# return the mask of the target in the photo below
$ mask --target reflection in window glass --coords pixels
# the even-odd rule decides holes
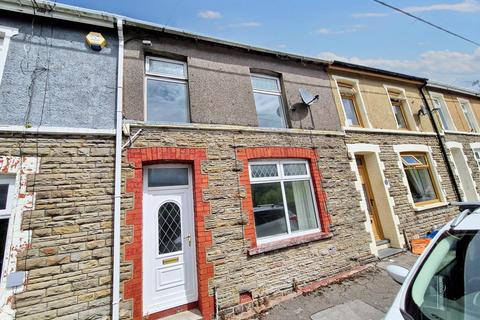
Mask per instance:
[[[261,127],[281,128],[286,127],[285,117],[281,93],[278,79],[264,76],[259,76],[251,75],[252,83],[256,108],[258,124]]]
[[[469,319],[480,319],[480,270],[478,263],[480,256],[480,233],[476,231],[450,231],[442,236],[434,247],[417,273],[406,296],[405,311],[415,319],[440,319],[444,320]]]
[[[401,105],[399,104],[393,104],[393,108],[396,121],[398,128],[403,129],[408,129],[405,117],[403,113],[403,110]]]
[[[188,168],[148,168],[148,186],[151,187],[177,186],[178,185],[189,185],[188,178]]]
[[[434,98],[433,101],[435,109],[438,111],[438,114],[442,123],[444,130],[450,130],[452,129],[447,120],[446,109],[446,107],[443,102],[440,101],[439,98]]]
[[[287,233],[287,228],[281,188],[281,184],[277,182],[275,183],[253,184],[252,187],[252,196],[254,211],[256,234],[258,238]]]
[[[278,88],[278,83],[277,79],[276,79],[254,76],[251,77],[253,89],[256,90],[270,91],[279,93],[280,91],[279,86]]]
[[[303,175],[307,175],[307,171],[306,164],[304,163],[284,163],[283,166],[284,173],[286,176]]]
[[[150,79],[147,79],[147,121],[152,122],[188,122],[187,84],[184,82],[174,82]]]
[[[350,126],[360,126],[360,123],[357,114],[357,112],[355,104],[352,98],[348,97],[342,97],[342,101],[346,116],[347,125]]]
[[[476,132],[477,130],[476,122],[475,121],[474,117],[475,117],[471,110],[468,102],[463,102],[463,100],[460,104],[465,117],[467,121],[469,127],[469,131]]]

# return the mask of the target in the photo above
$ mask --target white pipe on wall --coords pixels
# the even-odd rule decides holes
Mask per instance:
[[[122,176],[121,172],[122,166],[122,133],[123,111],[123,67],[124,47],[123,24],[123,18],[117,16],[118,44],[118,58],[117,81],[116,117],[116,131],[115,154],[114,198],[113,249],[113,268],[112,301],[112,320],[119,320],[120,286],[120,251],[121,239],[120,235],[121,229],[121,186]]]

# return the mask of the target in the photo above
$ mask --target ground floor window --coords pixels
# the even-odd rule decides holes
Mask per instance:
[[[3,263],[5,256],[5,249],[7,237],[8,228],[9,224],[10,212],[11,204],[13,196],[14,180],[9,177],[4,177],[0,176],[0,273],[3,269]]]
[[[294,235],[303,232],[311,231],[319,228],[318,218],[317,212],[309,169],[307,161],[291,160],[280,160],[276,161],[253,161],[249,163],[254,216],[257,240],[267,240],[278,237]]]
[[[440,202],[439,194],[435,184],[430,164],[427,155],[424,153],[402,153],[401,155],[403,166],[408,182],[408,184],[414,203],[418,205]]]
[[[478,166],[480,167],[480,148],[475,149],[473,150],[474,152],[475,159],[476,161]]]

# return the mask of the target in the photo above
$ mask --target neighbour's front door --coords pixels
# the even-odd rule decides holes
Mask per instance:
[[[384,238],[379,218],[378,213],[373,194],[365,164],[365,160],[363,156],[356,156],[356,160],[364,197],[366,201],[369,214],[373,232],[376,240],[381,240]]]
[[[143,261],[144,315],[150,314],[196,301],[198,297],[196,277],[194,223],[190,167],[184,165],[164,165],[147,167],[144,174],[143,231]]]

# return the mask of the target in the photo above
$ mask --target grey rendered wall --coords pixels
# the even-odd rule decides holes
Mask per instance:
[[[54,20],[0,11],[0,26],[16,27],[20,32],[11,39],[2,81],[0,85],[0,125],[23,125],[27,123],[35,126],[41,123],[44,126],[109,129],[114,128],[115,106],[115,94],[118,44],[115,30]],[[91,31],[101,32],[108,41],[108,46],[100,52],[94,52],[85,43],[85,36]]]
[[[144,60],[146,55],[150,55],[186,59],[188,66],[191,122],[202,123],[258,126],[250,79],[251,69],[280,74],[284,87],[284,98],[289,106],[301,101],[297,90],[302,87],[320,96],[320,101],[312,105],[312,116],[305,114],[299,117],[289,112],[292,128],[312,128],[312,117],[315,129],[324,130],[340,130],[339,118],[335,107],[328,77],[322,66],[302,63],[254,53],[239,49],[186,39],[181,37],[173,37],[159,32],[155,33],[126,27],[126,41],[124,85],[125,90],[124,103],[126,119],[144,120]],[[143,46],[140,41],[144,39],[150,40],[153,46]]]

